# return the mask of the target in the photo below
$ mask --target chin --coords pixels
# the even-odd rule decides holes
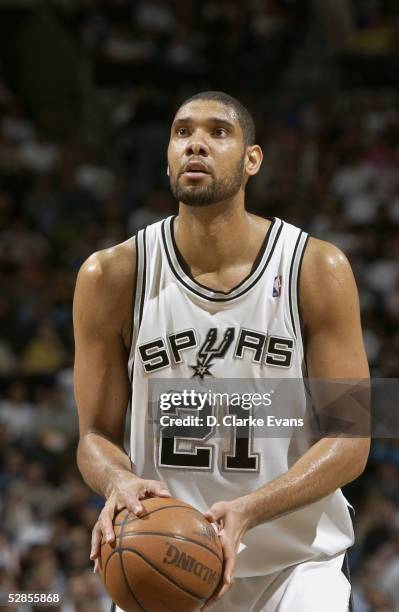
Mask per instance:
[[[179,201],[188,206],[195,207],[201,207],[210,206],[216,202],[212,201],[194,198],[186,197],[182,197],[184,198],[179,198]]]
[[[213,194],[209,193],[209,190],[206,190],[200,187],[192,186],[181,190],[177,190],[176,196],[179,201],[189,206],[207,206],[215,203],[215,199]]]

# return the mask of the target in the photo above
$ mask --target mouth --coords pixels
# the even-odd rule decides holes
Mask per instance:
[[[184,171],[183,176],[191,180],[197,180],[202,179],[210,175],[207,173],[196,171],[192,172],[185,172]]]
[[[198,180],[210,175],[210,171],[205,163],[199,162],[189,162],[185,167],[182,173],[182,175],[192,180]]]

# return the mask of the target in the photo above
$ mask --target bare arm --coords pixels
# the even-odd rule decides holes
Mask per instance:
[[[111,542],[114,538],[112,520],[116,512],[125,507],[139,515],[143,509],[140,500],[151,495],[168,496],[169,492],[163,482],[142,479],[133,474],[131,461],[122,446],[126,411],[129,399],[130,387],[127,366],[131,319],[132,292],[134,280],[135,254],[132,243],[125,243],[92,255],[81,268],[77,281],[74,302],[75,362],[74,373],[74,384],[79,416],[80,437],[77,456],[79,468],[84,479],[91,488],[108,499],[93,530],[91,559],[97,559],[102,534]]]
[[[129,397],[129,383],[127,369],[127,352],[124,338],[129,310],[129,290],[131,286],[127,279],[127,270],[120,272],[118,278],[112,279],[113,260],[112,254],[104,252],[92,255],[81,268],[77,281],[74,302],[75,361],[74,374],[74,384],[79,416],[80,439],[78,449],[78,465],[83,477],[89,486],[101,495],[107,496],[107,490],[115,475],[125,471],[131,473],[131,462],[122,447],[125,416]],[[116,251],[114,255],[115,263],[122,259]]]
[[[223,528],[220,535],[225,557],[224,583],[214,599],[220,599],[231,586],[238,544],[247,530],[261,523],[298,509],[319,500],[360,475],[366,464],[370,443],[369,438],[337,437],[333,438],[323,438],[314,444],[287,472],[248,495],[229,502],[222,501],[214,504],[206,514],[208,520],[219,523]],[[358,297],[356,286],[350,266],[343,254],[331,244],[311,239],[304,257],[300,286],[301,311],[304,321],[307,344],[307,363],[310,378],[334,379],[369,379],[369,371],[362,338]]]
[[[306,330],[308,371],[310,379],[369,379],[369,371],[362,338],[358,297],[356,286],[350,266],[344,255],[333,245],[317,240],[311,239],[304,259],[300,285],[301,309]],[[316,443],[283,475],[255,492],[249,501],[250,527],[316,501],[355,479],[362,473],[366,464],[370,443],[369,437],[343,437],[323,438]]]

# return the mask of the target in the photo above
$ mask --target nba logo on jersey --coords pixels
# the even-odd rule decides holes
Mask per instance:
[[[282,276],[280,275],[274,277],[273,289],[272,296],[275,297],[279,297],[281,296],[282,282]]]

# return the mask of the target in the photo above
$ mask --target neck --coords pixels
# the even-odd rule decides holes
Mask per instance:
[[[245,211],[243,197],[241,201],[224,202],[202,207],[187,206],[181,202],[179,206],[179,215],[175,224],[175,238],[178,249],[186,263],[192,268],[202,271],[212,272],[220,269],[227,263],[231,264],[240,261],[251,255],[250,243],[254,227],[253,217]]]

